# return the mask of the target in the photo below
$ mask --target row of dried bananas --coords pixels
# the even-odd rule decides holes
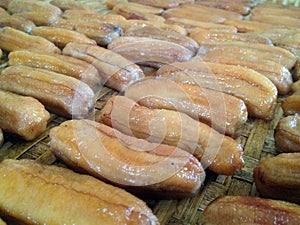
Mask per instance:
[[[3,70],[0,77],[0,100],[5,103],[0,106],[0,127],[27,140],[32,140],[45,130],[50,115],[44,108],[58,115],[74,119],[65,122],[50,131],[50,150],[70,167],[145,197],[174,198],[189,196],[199,191],[205,179],[205,167],[219,174],[230,175],[243,167],[242,148],[234,139],[249,116],[267,120],[272,120],[278,93],[285,94],[291,91],[293,81],[291,71],[295,65],[300,43],[292,44],[286,35],[300,35],[292,20],[284,19],[281,24],[272,25],[259,22],[242,20],[250,12],[254,2],[241,0],[234,3],[227,1],[143,1],[107,1],[107,6],[112,8],[112,14],[101,15],[91,7],[79,1],[66,0],[36,1],[5,0],[0,2],[1,6],[7,10],[1,10],[0,46],[8,55],[8,67]],[[99,220],[107,223],[158,224],[157,219],[144,203],[120,189],[106,185],[98,180],[71,172],[64,169],[38,165],[34,162],[6,160],[0,164],[1,188],[7,196],[0,203],[0,211],[23,222],[38,221],[42,223],[55,219],[58,225],[68,222],[84,224],[96,224]],[[93,114],[95,99],[103,84],[118,91],[123,91],[125,96],[111,97],[95,120],[75,120],[89,117]],[[299,218],[299,207],[294,205],[289,207],[276,208],[275,213],[288,212],[283,219]],[[294,9],[270,5],[257,7],[251,12],[258,15],[260,7],[282,10],[291,13],[284,17],[294,17]],[[33,210],[45,200],[52,214]],[[142,79],[150,71],[156,78]],[[249,29],[252,33],[243,34],[241,29]],[[39,195],[30,191],[34,185]],[[108,196],[98,194],[102,192],[111,192]],[[16,187],[22,196],[16,196]],[[72,208],[65,203],[72,202]]]

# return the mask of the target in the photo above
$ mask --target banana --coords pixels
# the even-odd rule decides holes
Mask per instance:
[[[95,66],[102,78],[103,83],[107,86],[116,90],[121,91],[125,89],[130,83],[134,81],[144,77],[143,71],[136,65],[132,62],[128,60],[120,55],[114,52],[104,48],[97,46],[79,43],[69,43],[63,50],[63,54],[71,56],[85,61]]]
[[[96,41],[89,38],[85,35],[81,33],[74,31],[61,28],[52,27],[44,26],[38,26],[40,27],[35,27],[33,28],[31,33],[34,35],[42,37],[48,40],[53,43],[60,48],[64,48],[68,43],[73,42],[83,43],[93,45],[97,45]]]
[[[31,35],[27,34],[24,32],[8,27],[3,27],[5,28],[0,28],[0,48],[7,51],[26,50],[24,49],[29,50],[31,51],[49,53],[54,54],[52,53],[60,54],[61,52],[59,48],[58,48],[52,43],[45,39],[41,37]]]
[[[94,93],[89,86],[81,81],[71,77],[41,69],[36,69],[24,66],[11,66],[13,67],[8,67],[2,71],[0,78],[0,88],[4,90],[27,96],[33,97],[39,100],[50,111],[69,118],[85,118],[90,116],[94,109],[95,99]]]
[[[300,208],[298,205],[286,202],[247,196],[223,196],[216,199],[207,206],[203,213],[201,224],[206,225],[212,225],[210,224],[219,225],[224,224],[224,218],[226,224],[230,225],[251,224],[283,224],[296,225],[299,223],[300,215]]]
[[[46,111],[43,105],[37,100],[31,97],[28,97],[1,90],[0,91],[0,99],[1,103],[0,108],[0,127],[6,132],[15,134],[24,139],[29,141],[34,139],[46,130],[47,122],[50,118],[50,114]],[[3,137],[1,130],[0,141],[0,147],[2,145]]]
[[[166,65],[160,68],[157,72],[157,76],[167,78],[175,81],[197,85],[203,88],[207,88],[229,94],[239,98],[245,102],[249,115],[250,116],[268,120],[272,119],[274,115],[274,111],[277,99],[277,90],[273,83],[267,78],[253,70],[236,66],[203,62],[199,60],[195,61],[176,63],[170,65]]]
[[[36,53],[28,51],[17,51],[11,52],[8,56],[9,62],[7,63],[11,66],[21,65],[28,66],[34,68],[38,68],[63,74],[70,76],[82,81],[90,86],[92,90],[96,93],[101,90],[102,81],[101,77],[96,68],[92,65],[84,61],[71,57],[63,55],[53,55]]]
[[[261,159],[260,163],[254,170],[253,175],[256,187],[261,196],[262,196],[274,199],[278,199],[293,202],[299,204],[300,202],[300,194],[299,190],[300,184],[299,180],[300,174],[300,153],[283,153],[274,157]]]
[[[160,65],[176,62],[189,61],[194,55],[194,53],[188,49],[180,45],[171,42],[142,37],[120,37],[112,41],[107,48],[121,55],[131,61],[143,65],[147,65],[152,63]]]

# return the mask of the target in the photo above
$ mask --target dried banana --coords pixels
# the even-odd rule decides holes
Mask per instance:
[[[53,5],[46,1],[42,1],[22,0],[10,0],[8,6],[7,5],[7,10],[12,13],[20,13],[32,11],[39,12],[44,11],[51,12],[55,14],[60,15],[62,12],[59,8]]]
[[[52,43],[45,39],[41,37],[29,35],[24,32],[8,27],[3,27],[5,28],[0,28],[0,48],[7,51],[26,50],[28,50],[36,52],[40,52],[51,53],[51,54],[56,53],[60,54],[61,52],[59,48],[58,48]]]
[[[109,99],[101,112],[100,117],[96,117],[96,121],[100,121],[128,135],[147,140],[154,143],[162,143],[178,147],[196,156],[202,163],[206,167],[219,174],[231,175],[242,168],[244,164],[241,145],[231,138],[223,135],[219,133],[205,124],[195,120],[185,114],[171,110],[157,109],[151,109],[139,105],[129,98],[122,96],[116,96]]]
[[[245,4],[241,4],[235,1],[221,1],[213,0],[215,1],[209,0],[200,0],[202,1],[197,1],[197,4],[200,4],[209,7],[221,9],[234,12],[246,16],[244,15],[248,15],[251,11],[251,7]]]
[[[183,27],[176,25],[169,24],[156,22],[152,21],[138,20],[127,20],[122,23],[121,28],[125,31],[127,31],[129,29],[146,27],[147,26],[152,26],[156,27],[169,31],[174,31],[180,34],[185,35],[187,34],[187,32]]]
[[[213,55],[205,54],[200,56],[201,60],[207,62],[224,64],[240,66],[246,68],[252,69],[268,78],[277,88],[279,94],[286,94],[291,91],[293,82],[292,76],[288,69],[282,65],[273,61],[267,60],[260,58],[256,60],[247,58],[240,59],[233,56],[226,56],[226,54],[218,55]]]
[[[296,18],[300,19],[300,16],[299,11],[293,10],[291,10],[287,8],[275,8],[261,7],[257,7],[253,9],[252,12],[253,15],[267,15],[278,16],[280,17],[285,16],[289,17]]]
[[[136,37],[119,37],[113,41],[108,45],[108,49],[109,49],[121,55],[131,61],[138,64],[145,65],[149,63],[153,63],[161,65],[162,64],[170,64],[168,63],[187,61],[191,59],[194,53],[188,49],[180,45],[171,42],[153,39],[154,38]]]
[[[28,51],[13,51],[8,56],[9,59],[8,64],[11,66],[21,65],[28,66],[34,68],[38,68],[47,70],[67,75],[75,78],[82,81],[90,86],[92,90],[96,93],[101,90],[102,81],[101,77],[96,68],[92,65],[84,61],[71,57],[63,55],[57,55],[41,54]]]
[[[277,125],[275,135],[275,143],[277,148],[282,151],[287,152],[300,152],[300,118],[298,114],[293,115],[285,117],[281,119]]]
[[[14,16],[18,16],[34,22],[35,25],[40,26],[47,26],[57,22],[57,21],[59,17],[58,15],[52,12],[46,11],[27,11],[29,12],[25,12],[13,14]]]
[[[6,132],[12,133],[17,135],[26,140],[33,140],[39,135],[46,130],[47,122],[50,117],[50,115],[45,109],[43,105],[37,100],[33,98],[19,95],[13,93],[0,90],[0,127]],[[0,142],[0,147],[3,139],[2,131],[1,133]]]
[[[273,118],[277,97],[277,90],[273,83],[267,78],[253,70],[236,66],[203,62],[198,60],[196,61],[177,63],[161,67],[157,72],[157,76],[167,78],[175,81],[197,85],[203,88],[207,88],[226,93],[237,97],[243,100],[246,104],[249,115],[250,116],[268,120]]]
[[[174,18],[172,17],[179,18],[183,18],[198,21],[202,22],[215,23],[221,23],[225,22],[226,19],[224,17],[217,15],[205,12],[198,13],[200,12],[196,10],[198,9],[190,8],[176,7],[178,8],[173,8],[165,10],[163,14],[164,17],[167,18]]]
[[[87,22],[106,22],[112,24],[116,26],[120,26],[126,20],[123,16],[114,14],[110,14],[102,15],[98,13],[92,11],[78,10],[66,10],[62,15],[62,17],[70,21],[75,21],[79,20]]]
[[[123,190],[107,184],[90,176],[79,174],[65,168],[56,166],[43,165],[29,159],[18,160],[6,159],[0,163],[0,211],[5,215],[15,220],[19,224],[84,224],[88,225],[103,224],[111,225],[116,224],[136,224],[159,225],[159,222],[152,212],[143,201]]]
[[[90,87],[83,82],[71,77],[41,69],[36,69],[24,66],[11,66],[13,67],[8,67],[2,71],[0,78],[0,87],[1,89],[23,95],[31,96],[39,100],[50,111],[69,118],[80,118],[89,117],[94,110],[95,98],[94,93]]]
[[[278,18],[280,17],[266,14],[262,15],[254,15],[250,17],[251,21],[261,22],[285,28],[294,29],[299,29],[300,25],[300,19],[286,16],[282,16],[281,15],[279,20]],[[298,12],[297,12],[298,14],[300,13]]]
[[[227,42],[215,42],[203,43],[199,50],[199,54],[219,55],[234,56],[238,59],[244,60],[250,59],[259,61],[261,59],[265,59],[273,61],[283,65],[289,69],[289,70],[293,68],[296,62],[296,57],[292,53],[287,50],[278,47],[267,45],[255,43],[247,43],[236,41],[229,41]]]
[[[61,28],[45,26],[38,26],[40,27],[35,27],[33,28],[31,33],[34,35],[42,37],[48,40],[53,43],[60,48],[64,48],[68,43],[73,42],[83,43],[92,45],[96,45],[97,44],[95,40],[89,38],[85,35],[81,33],[74,31]]]
[[[70,10],[75,10],[90,11],[94,11],[95,13],[95,9],[87,4],[86,4],[83,2],[76,1],[72,0],[50,0],[50,3],[55,6],[59,8],[63,11]]]
[[[217,15],[226,19],[227,20],[242,20],[243,18],[244,17],[240,14],[235,12],[223,10],[224,9],[220,9],[208,7],[200,4],[185,4],[181,7],[190,10],[191,13],[204,14],[213,15]]]
[[[192,51],[196,54],[198,50],[199,46],[193,39],[188,37],[184,35],[178,34],[178,33],[165,30],[155,27],[149,26],[145,26],[147,27],[129,29],[125,32],[124,36],[141,37],[147,37],[156,39],[166,41],[172,42],[183,46]]]
[[[300,153],[283,153],[274,157],[261,159],[259,165],[254,169],[254,173],[253,175],[256,187],[261,196],[268,197],[268,198],[284,200],[300,204],[300,191],[299,193],[300,184],[299,180],[300,174]]]
[[[210,224],[219,225],[225,224],[230,225],[253,224],[281,224],[298,225],[300,218],[300,208],[298,205],[286,202],[247,196],[223,196],[216,199],[207,206],[203,213],[201,224],[206,225],[212,225]]]
[[[50,146],[52,152],[70,166],[77,170],[82,170],[96,177],[141,195],[152,196],[163,198],[176,198],[189,196],[198,192],[205,178],[205,173],[199,161],[190,154],[180,149],[170,146],[150,143],[146,141],[128,136],[108,126],[88,120],[72,120],[62,123],[59,127],[53,128],[50,132]]]
[[[109,87],[120,91],[124,90],[127,86],[129,84],[134,81],[144,77],[143,71],[136,65],[130,61],[118,54],[102,47],[85,44],[77,43],[69,43],[63,50],[63,54],[71,56],[85,61],[95,66],[97,69],[101,77],[104,84]]]
[[[281,106],[284,112],[284,115],[292,115],[300,112],[300,91],[298,90],[283,100]],[[294,86],[295,88],[295,85]]]
[[[30,33],[33,27],[35,27],[35,24],[31,21],[19,16],[15,15],[6,15],[0,17],[0,27],[9,27],[22,31],[29,33]]]
[[[276,28],[276,26],[265,23],[255,21],[245,20],[228,20],[223,23],[226,25],[236,27],[237,31],[241,33],[252,32],[261,31],[265,31],[269,29]]]
[[[211,30],[200,29],[196,29],[191,32],[190,32],[189,36],[198,42],[198,44],[201,44],[205,42],[209,42],[230,41],[238,41],[254,43],[259,43],[263,44],[272,45],[272,43],[270,39],[257,35],[259,34],[247,33],[233,33],[221,31]]]
[[[195,85],[185,84],[164,79],[145,79],[130,85],[125,91],[125,96],[131,98],[139,104],[154,109],[169,109],[185,113],[195,119],[208,125],[221,132],[234,137],[239,136],[239,130],[241,127],[247,120],[248,113],[245,105],[243,101],[235,97],[219,92],[199,87]]]
[[[196,2],[193,0],[130,0],[130,2],[134,2],[137,3],[151,6],[156,7],[165,8],[163,9],[177,7],[181,4],[192,3]]]
[[[201,28],[202,29],[210,30],[218,32],[218,31],[223,32],[237,33],[237,29],[233,26],[221,24],[217,24],[199,21],[183,18],[179,18],[173,17],[171,18],[166,19],[165,23],[171,25],[176,25],[181,26],[186,29],[189,33],[193,31],[195,29]]]

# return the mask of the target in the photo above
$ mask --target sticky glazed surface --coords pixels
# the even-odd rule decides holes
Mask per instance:
[[[195,155],[202,163],[206,167],[208,167],[217,173],[229,175],[239,170],[243,167],[244,163],[242,156],[242,147],[236,141],[229,137],[222,135],[205,124],[199,122],[182,113],[170,110],[158,109],[149,109],[139,105],[127,97],[117,96],[109,99],[101,112],[99,119],[103,123],[121,131],[125,134],[148,140],[155,143],[162,143],[178,147]]]
[[[300,119],[298,114],[288,116],[281,119],[278,124],[276,128],[275,139],[276,146],[282,151],[287,152],[300,152]]]
[[[250,116],[269,120],[273,118],[274,110],[277,98],[277,89],[271,81],[262,75],[253,70],[236,66],[203,62],[202,62],[201,58],[198,60],[172,64],[161,67],[157,72],[157,76],[166,78],[174,81],[198,85],[201,87],[223,92],[232,95],[241,99],[245,102],[249,115]],[[254,96],[253,93],[257,93]]]
[[[96,179],[86,175],[81,175],[62,167],[42,165],[30,160],[6,160],[0,163],[0,185],[1,189],[0,198],[0,212],[2,215],[9,216],[25,224],[90,224],[92,225],[100,223],[105,224],[132,224],[154,225],[159,224],[156,217],[152,213],[145,203],[132,195],[118,188],[106,184]],[[17,195],[14,193],[23,193]]]
[[[214,224],[219,225],[223,224],[225,219],[227,224],[235,225],[242,224],[289,224],[294,225],[298,224],[300,217],[300,209],[298,205],[286,202],[260,198],[247,196],[225,196],[218,198],[208,205],[203,214],[203,219],[202,224],[208,225],[209,224]]]
[[[51,151],[73,168],[79,168],[97,177],[105,180],[129,190],[134,190],[138,193],[148,192],[155,196],[163,198],[172,197],[170,198],[188,196],[198,191],[205,178],[205,173],[200,163],[193,156],[182,150],[174,147],[158,144],[153,144],[146,141],[125,135],[105,125],[91,121],[85,120],[78,121],[74,120],[65,122],[60,126],[52,129],[50,133],[51,143]]]
[[[234,137],[239,135],[239,127],[247,121],[248,113],[245,105],[243,101],[230,95],[215,91],[199,87],[200,86],[171,81],[164,79],[144,79],[129,86],[125,91],[125,96],[131,98],[139,104],[154,109],[169,109],[185,113],[195,119],[205,123],[222,133],[226,133],[226,134]]]
[[[275,199],[279,199],[299,204],[300,200],[300,195],[299,188],[300,184],[299,179],[300,175],[299,171],[300,167],[299,165],[300,157],[300,153],[282,153],[275,157],[262,159],[259,164],[254,170],[254,174],[253,175],[256,186],[260,195],[266,197]]]
[[[41,101],[49,110],[63,116],[69,117],[80,118],[88,116],[94,108],[95,100],[94,92],[92,90],[88,85],[74,78],[53,72],[41,69],[36,69],[24,66],[11,66],[2,71],[0,78],[0,85],[1,89],[28,96],[34,97]]]
[[[39,135],[46,130],[47,122],[51,115],[46,111],[44,107],[40,102],[35,99],[31,97],[27,97],[19,95],[13,93],[0,90],[0,102],[1,100],[0,109],[0,126],[4,131],[15,134],[21,137],[26,140],[33,140]],[[1,130],[1,136],[0,140],[1,146],[3,139],[3,135]]]

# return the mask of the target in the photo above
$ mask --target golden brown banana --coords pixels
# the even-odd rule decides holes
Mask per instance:
[[[300,15],[298,11],[291,10],[287,8],[276,8],[260,7],[256,7],[251,11],[253,15],[265,15],[280,16],[278,17],[285,16],[295,18],[296,18],[300,19]]]
[[[102,15],[98,13],[92,11],[78,10],[66,10],[62,15],[62,17],[68,20],[74,21],[81,20],[87,22],[106,22],[112,24],[116,26],[120,26],[126,20],[123,16],[114,14],[110,14]]]
[[[89,114],[94,111],[95,98],[94,93],[90,87],[83,82],[72,77],[41,69],[37,69],[24,66],[11,66],[13,67],[8,67],[2,71],[0,78],[0,88],[4,90],[9,91],[23,95],[31,96],[39,100],[50,111],[69,118],[82,118],[90,116]]]
[[[146,79],[137,82],[129,86],[125,91],[125,96],[132,99],[142,106],[154,109],[166,109],[173,110],[185,113],[191,117],[204,123],[223,133],[235,137],[239,136],[239,130],[243,124],[247,121],[247,115],[248,117],[247,109],[243,101],[235,97],[219,92],[199,87],[195,85],[185,84],[164,79]]]
[[[141,4],[131,3],[118,3],[120,4],[116,4],[113,8],[113,12],[116,14],[122,15],[123,16],[127,19],[131,19],[146,20],[158,22],[162,23],[165,21],[164,17],[151,13],[147,13],[147,11],[152,11],[150,10],[144,9],[144,7],[149,7],[151,6],[146,6],[140,5],[143,7],[132,7],[131,4],[139,5]],[[153,9],[158,9],[156,8],[155,8]]]
[[[55,6],[59,8],[63,11],[70,10],[75,10],[90,11],[94,11],[95,13],[95,9],[92,7],[82,2],[71,0],[50,0],[50,3]]]
[[[164,8],[164,9],[169,8],[177,7],[181,4],[190,3],[194,3],[194,0],[130,0],[130,2],[133,2],[145,5],[147,5],[155,7]]]
[[[33,11],[39,12],[44,11],[51,12],[55,14],[59,15],[62,13],[60,9],[46,1],[42,1],[22,0],[11,0],[8,5],[7,10],[12,13],[19,13]]]
[[[293,115],[285,117],[281,119],[277,125],[275,135],[275,143],[277,148],[282,151],[287,152],[300,152],[300,118],[298,114]]]
[[[73,23],[74,24],[74,28],[73,29],[78,32],[84,34],[91,39],[96,40],[97,44],[105,46],[107,45],[115,39],[121,36],[122,31],[120,27],[109,23],[103,22],[87,22],[78,20]]]
[[[217,15],[226,19],[227,20],[242,20],[243,18],[244,17],[240,14],[235,12],[223,10],[224,9],[220,9],[208,7],[200,4],[185,4],[181,7],[184,8],[188,9],[192,13],[212,15]]]
[[[296,33],[292,35],[290,35],[276,42],[276,46],[278,46],[288,50],[294,54],[297,58],[300,58],[300,29],[299,32]]]
[[[221,9],[234,12],[245,16],[251,12],[251,7],[245,4],[241,4],[237,2],[229,1],[220,1],[214,0],[216,1],[208,0],[200,0],[202,1],[197,1],[197,4],[200,4],[205,6],[214,8]]]
[[[26,50],[24,49],[36,52],[54,53],[59,54],[61,53],[60,49],[58,48],[52,43],[45,39],[41,37],[30,35],[18,30],[8,27],[3,27],[5,28],[0,28],[0,48],[7,51]]]
[[[242,33],[260,31],[267,31],[265,30],[276,28],[276,26],[265,23],[249,20],[228,20],[223,23],[226,25],[227,25],[235,27],[238,31],[238,32]]]
[[[141,28],[147,26],[152,26],[156,27],[169,31],[174,31],[186,36],[187,32],[183,27],[177,25],[162,23],[152,21],[138,20],[127,20],[122,23],[121,28],[125,31],[129,29],[135,28]]]
[[[0,27],[9,27],[22,31],[29,33],[30,33],[33,27],[35,27],[35,24],[31,21],[19,16],[15,15],[4,15],[0,17]]]
[[[225,224],[229,225],[252,224],[252,225],[257,224],[281,224],[298,225],[300,218],[300,208],[298,205],[282,201],[261,198],[248,196],[223,196],[216,199],[207,206],[203,213],[202,218],[201,224],[206,225],[220,225]]]
[[[132,2],[129,2],[125,3],[119,3],[114,6],[113,10],[113,12],[116,6],[119,9],[123,9],[125,11],[141,12],[150,14],[159,15],[164,12],[163,8],[155,7],[154,7],[147,5]]]
[[[103,224],[111,225],[116,224],[125,224],[132,225],[136,224],[159,225],[159,222],[152,212],[143,201],[123,190],[107,184],[90,176],[75,173],[69,169],[57,166],[42,165],[32,160],[25,159],[19,160],[6,159],[0,163],[0,189],[2,190],[0,194],[0,209],[1,213],[17,222],[16,224],[84,224],[88,225]]]
[[[243,154],[241,145],[231,138],[223,135],[219,133],[205,124],[195,120],[185,114],[171,110],[157,109],[151,109],[139,105],[129,98],[122,96],[116,96],[109,99],[102,110],[99,118],[96,118],[96,121],[100,121],[128,135],[147,140],[154,143],[162,143],[178,147],[196,156],[202,163],[206,167],[217,173],[227,175],[231,175],[242,168],[244,164],[242,154]]]
[[[300,91],[298,90],[283,100],[281,106],[284,112],[284,115],[292,115],[300,112]],[[295,84],[294,87],[295,89]]]
[[[27,11],[29,12],[25,12],[13,14],[14,16],[18,16],[34,22],[35,25],[40,26],[46,26],[50,25],[54,23],[58,20],[59,16],[56,14],[52,12],[44,11]]]
[[[268,28],[270,29],[266,29],[255,32],[256,33],[261,36],[268,38],[276,45],[277,42],[285,38],[293,35],[297,33],[297,32],[300,33],[300,31],[294,30],[295,29],[279,28]]]
[[[237,29],[233,26],[228,25],[211,23],[193,20],[184,18],[179,18],[174,17],[166,19],[165,23],[171,25],[176,25],[181,26],[186,29],[189,33],[193,31],[195,29],[201,28],[202,29],[210,30],[218,32],[218,31],[223,32],[228,32],[233,33],[237,32]]]
[[[45,26],[40,26],[38,27],[34,27],[32,30],[32,34],[38,36],[42,37],[48,40],[53,43],[60,48],[64,48],[68,43],[73,42],[83,43],[92,45],[96,45],[97,44],[95,40],[89,38],[85,35],[81,33],[74,31],[61,28]]]
[[[50,117],[50,115],[45,109],[43,105],[37,100],[31,97],[22,96],[17,94],[0,90],[0,102],[1,100],[0,109],[0,127],[6,132],[15,134],[22,138],[26,140],[32,140],[34,139],[46,130],[47,122]],[[2,144],[3,138],[3,134],[1,138],[0,145]]]
[[[79,43],[69,43],[63,50],[63,54],[71,56],[85,61],[95,66],[99,73],[102,78],[103,83],[107,86],[116,90],[121,91],[125,89],[130,83],[134,81],[144,77],[143,71],[135,64],[118,54],[114,52],[104,48],[97,46]]]
[[[203,12],[199,13],[197,10],[197,9],[192,8],[176,7],[178,8],[173,8],[165,10],[163,14],[163,15],[166,19],[169,18],[175,17],[176,18],[183,18],[198,21],[202,22],[215,23],[221,23],[225,22],[226,19],[224,17],[217,15],[209,13]]]
[[[225,55],[234,56],[238,59],[250,59],[257,60],[264,59],[273,61],[278,63],[288,68],[289,70],[293,68],[296,62],[296,57],[292,53],[287,50],[283,49],[279,47],[261,44],[255,43],[247,43],[235,41],[229,41],[225,42],[215,42],[203,43],[199,50],[199,54],[220,55],[224,54]]]
[[[249,115],[250,116],[268,120],[273,118],[277,97],[277,90],[273,83],[267,78],[253,70],[236,66],[203,62],[204,61],[198,60],[199,61],[194,61],[178,63],[162,66],[157,72],[157,76],[166,78],[180,82],[198,85],[201,87],[223,92],[237,97],[243,100],[246,104]]]
[[[176,198],[189,196],[198,192],[205,178],[205,173],[199,161],[190,154],[180,149],[170,146],[150,143],[144,140],[128,136],[108,126],[88,120],[71,120],[61,124],[59,127],[53,128],[50,132],[50,146],[52,152],[70,166],[77,170],[82,170],[96,177],[141,195],[152,196],[163,198]]]
[[[184,35],[178,34],[178,33],[165,30],[155,27],[150,26],[145,26],[147,27],[129,29],[125,32],[124,36],[141,37],[147,37],[156,39],[166,41],[172,42],[183,46],[192,51],[196,54],[198,50],[199,46],[193,39],[188,37]]]
[[[11,66],[21,65],[28,66],[34,68],[38,68],[47,70],[67,75],[75,78],[82,81],[90,86],[92,90],[96,93],[101,89],[102,82],[101,77],[96,68],[92,65],[84,61],[71,57],[63,55],[53,55],[36,53],[28,51],[13,51],[8,56],[9,59],[8,64]]]
[[[221,31],[212,30],[208,30],[202,29],[200,27],[200,29],[196,29],[190,32],[189,36],[198,42],[198,44],[201,44],[205,42],[209,42],[228,41],[238,41],[254,43],[259,43],[268,45],[272,45],[272,43],[270,39],[257,35],[259,34],[247,33],[233,33]]]
[[[171,42],[153,39],[154,38],[136,37],[119,37],[111,42],[108,46],[108,50],[109,49],[121,55],[131,61],[138,64],[145,65],[148,63],[167,64],[175,62],[179,62],[186,61],[190,60],[194,53],[188,49],[180,45]]]
[[[300,25],[300,19],[286,16],[280,16],[280,19],[278,19],[278,16],[271,15],[267,14],[263,15],[255,15],[251,16],[250,20],[253,21],[261,22],[266,23],[272,25],[278,26],[291,29],[299,29]]]
[[[300,193],[299,189],[300,185],[299,179],[300,175],[300,153],[283,153],[274,157],[261,159],[259,165],[254,169],[254,173],[253,175],[256,187],[261,196],[268,197],[268,198],[284,200],[300,204]]]
[[[199,56],[203,61],[207,62],[216,63],[239,66],[247,68],[252,69],[268,78],[275,85],[277,89],[279,94],[286,94],[291,91],[293,80],[292,76],[288,69],[282,65],[273,61],[263,59],[259,57],[257,60],[245,58],[241,59],[234,56],[226,56],[226,54],[218,55],[214,55],[204,54]]]

